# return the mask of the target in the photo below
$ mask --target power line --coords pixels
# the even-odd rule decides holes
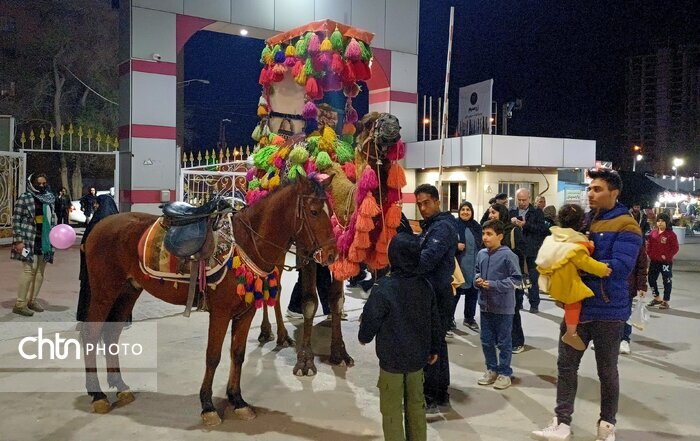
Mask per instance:
[[[63,67],[77,80],[82,84],[89,90],[104,100],[110,103],[115,105],[119,105],[118,103],[114,101],[107,98],[96,91],[88,85],[73,73],[68,67],[64,65]]]

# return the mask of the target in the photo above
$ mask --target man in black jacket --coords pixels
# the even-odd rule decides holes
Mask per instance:
[[[438,413],[438,406],[449,406],[449,395],[447,391],[450,381],[448,353],[445,337],[452,320],[453,293],[451,284],[455,266],[455,253],[457,248],[458,234],[455,225],[455,218],[448,212],[441,212],[437,188],[429,184],[423,184],[415,188],[416,204],[423,218],[420,224],[423,232],[419,236],[421,243],[421,253],[417,273],[426,276],[434,289],[439,313],[441,318],[441,336],[437,364],[425,366],[425,383],[424,387],[427,407],[425,412],[432,413]]]
[[[523,280],[529,280],[531,285],[528,291],[528,297],[531,313],[538,313],[540,300],[538,281],[539,275],[536,269],[535,259],[544,239],[549,234],[542,210],[533,206],[530,202],[530,191],[525,188],[521,188],[516,191],[517,208],[510,211],[511,222],[518,226],[522,229],[525,240],[525,259],[527,275]]]
[[[419,239],[411,234],[399,233],[392,240],[388,249],[391,272],[377,282],[363,309],[358,336],[360,343],[367,344],[376,336],[376,353],[379,359],[380,371],[378,384],[380,395],[380,409],[383,416],[384,439],[426,439],[426,421],[424,413],[423,366],[435,363],[441,334],[440,321],[434,294],[429,282],[424,277],[415,275],[421,251]],[[406,432],[404,437],[404,412],[405,410]]]
[[[492,205],[496,203],[501,204],[508,207],[508,195],[505,193],[500,193],[494,197],[490,199],[487,207],[479,223],[482,225],[489,219],[489,209]]]

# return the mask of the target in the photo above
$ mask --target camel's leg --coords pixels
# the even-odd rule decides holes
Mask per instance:
[[[332,321],[331,348],[329,362],[333,364],[343,364],[350,366],[354,366],[354,360],[349,355],[346,350],[342,335],[341,322],[341,314],[343,311],[344,298],[343,287],[343,281],[333,280],[329,295],[329,303],[332,313]]]
[[[240,384],[242,364],[244,362],[247,339],[251,323],[256,311],[254,307],[248,306],[249,310],[240,317],[233,321],[231,332],[231,364],[227,389],[227,395],[229,403],[233,407],[235,415],[242,419],[248,420],[256,417],[255,413],[253,409],[242,397]]]
[[[208,333],[208,339],[206,353],[206,366],[204,378],[200,390],[200,400],[202,407],[201,416],[205,425],[217,425],[222,422],[214,406],[212,399],[212,387],[214,375],[221,358],[222,346],[228,327],[230,320],[230,309],[223,305],[214,304],[215,300],[210,297],[211,306]]]
[[[258,341],[262,344],[266,343],[270,341],[274,340],[271,329],[271,324],[268,315],[268,308],[267,304],[263,304],[263,318],[258,339]]]
[[[284,320],[281,309],[281,293],[282,291],[280,282],[278,282],[278,289],[277,300],[274,307],[274,310],[277,328],[277,347],[293,347],[295,344],[294,340],[290,337],[284,323]]]
[[[294,375],[301,376],[311,376],[317,374],[317,369],[314,362],[314,354],[311,347],[311,336],[313,325],[313,321],[318,305],[318,298],[316,292],[316,264],[312,262],[303,267],[300,272],[302,287],[302,307],[304,318],[304,323],[302,335],[302,344],[298,347],[297,358],[297,362],[293,369]]]

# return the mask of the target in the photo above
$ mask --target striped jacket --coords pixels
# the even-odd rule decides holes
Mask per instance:
[[[36,237],[35,208],[34,195],[28,191],[19,196],[15,204],[12,218],[13,238],[13,243],[23,242],[25,248],[29,250],[29,254],[26,258],[19,253],[17,253],[13,247],[11,251],[11,259],[29,262],[33,262],[34,252],[34,245]],[[55,224],[55,213],[54,206],[51,204],[52,220],[52,225]],[[47,261],[53,263],[53,247],[52,252],[48,257]]]

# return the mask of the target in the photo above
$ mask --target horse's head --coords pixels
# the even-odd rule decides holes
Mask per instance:
[[[334,177],[329,177],[319,182],[314,179],[308,179],[299,175],[295,185],[298,198],[297,217],[297,223],[293,239],[296,243],[301,254],[308,250],[307,256],[312,258],[318,263],[325,265],[332,263],[337,255],[336,240],[326,205],[327,201],[326,190]]]

